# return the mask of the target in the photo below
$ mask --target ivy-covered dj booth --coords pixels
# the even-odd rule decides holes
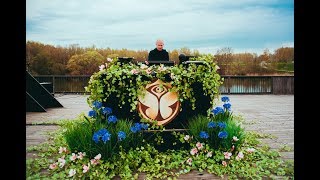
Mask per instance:
[[[197,115],[208,115],[214,105],[216,97],[219,95],[219,87],[222,82],[220,76],[217,72],[217,67],[211,56],[192,57],[181,54],[179,57],[179,63],[174,64],[174,61],[164,61],[134,62],[134,58],[118,58],[100,66],[100,70],[92,75],[86,90],[90,95],[88,99],[88,105],[96,101],[102,102],[104,107],[110,107],[117,118],[124,119],[129,119],[135,122],[139,122],[143,119],[151,121],[163,126],[167,129],[179,129],[183,128],[189,119]]]

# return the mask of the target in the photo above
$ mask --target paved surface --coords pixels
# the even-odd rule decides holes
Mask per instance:
[[[268,139],[263,139],[263,142],[268,143],[272,149],[277,149],[285,145],[290,147],[292,150],[288,152],[281,152],[283,159],[293,159],[294,157],[294,95],[228,95],[234,115],[239,115],[244,117],[245,121],[244,128],[248,131],[256,131],[261,133],[270,134],[276,138]],[[47,140],[48,137],[47,132],[52,131],[58,128],[58,126],[41,124],[43,125],[31,125],[34,124],[48,123],[63,119],[68,120],[75,119],[81,113],[87,113],[90,109],[86,101],[87,95],[70,95],[56,94],[55,97],[64,107],[60,108],[48,108],[46,112],[26,112],[26,143],[27,147],[41,143]]]

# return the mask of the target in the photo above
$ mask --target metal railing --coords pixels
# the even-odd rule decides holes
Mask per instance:
[[[220,87],[220,93],[223,94],[294,94],[294,76],[220,76],[224,78],[224,82]],[[91,75],[38,75],[33,77],[40,83],[48,82],[52,84],[53,93],[86,93],[84,87],[87,86]]]

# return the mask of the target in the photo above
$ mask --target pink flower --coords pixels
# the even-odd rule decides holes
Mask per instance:
[[[192,150],[191,148],[190,154],[193,155],[197,154],[198,151],[197,148],[193,148]]]
[[[99,68],[100,71],[104,69],[105,69],[105,65],[100,65]]]
[[[222,161],[222,165],[226,167],[227,166],[227,162],[226,161]]]
[[[99,162],[99,160],[95,159],[91,159],[90,162],[92,165],[97,165]]]
[[[87,154],[84,152],[85,153],[79,152],[77,158],[81,160],[83,159],[83,157]]]
[[[212,157],[212,151],[208,152],[206,156],[208,157]]]
[[[101,158],[101,154],[100,153],[94,157],[94,159],[99,160]]]
[[[203,144],[199,142],[198,143],[197,141],[196,146],[199,150],[203,148]]]
[[[57,163],[52,163],[54,164],[50,164],[49,168],[52,169],[56,169],[58,167]]]
[[[76,154],[74,153],[72,153],[71,157],[70,155],[70,160],[73,161],[77,158]]]
[[[138,74],[140,72],[136,69],[132,69],[131,72],[133,74]]]
[[[188,141],[190,138],[189,134],[188,136],[187,134],[184,138],[184,140]]]
[[[86,173],[89,169],[90,165],[88,163],[88,166],[84,164],[83,167],[83,173]]]
[[[153,69],[149,68],[145,70],[147,74],[151,74],[152,70]]]
[[[236,146],[232,145],[231,150],[231,152],[234,151],[235,147]]]
[[[235,136],[233,136],[233,141],[238,141],[239,139]]]
[[[247,152],[251,153],[255,151],[255,149],[253,148],[249,148],[248,147]]]
[[[144,61],[148,66],[149,62],[147,61]]]
[[[239,152],[237,156],[236,155],[236,160],[239,160],[243,158],[244,156],[242,152]]]
[[[64,153],[62,152],[67,152],[67,151],[66,147],[60,147],[59,150],[59,154]]]
[[[76,174],[76,170],[74,169],[70,169],[69,173],[69,177],[71,177],[75,175]]]
[[[61,168],[65,165],[66,159],[65,161],[64,157],[60,158],[58,158],[59,166]]]
[[[192,163],[192,158],[188,158],[186,162],[187,162],[187,165],[188,163],[191,167]]]
[[[222,153],[224,154],[225,159],[230,159],[230,158],[232,154],[233,153],[226,152]]]
[[[110,62],[114,61],[110,58],[107,58],[108,63],[109,62]]]

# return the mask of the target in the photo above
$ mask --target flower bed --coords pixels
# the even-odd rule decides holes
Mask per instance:
[[[233,114],[229,97],[225,96],[218,99],[218,88],[221,82],[219,77],[215,72],[215,64],[210,62],[208,57],[199,57],[210,65],[208,67],[191,65],[186,68],[181,66],[176,66],[169,68],[162,66],[143,67],[146,65],[122,64],[112,62],[100,67],[100,71],[92,76],[86,91],[92,92],[88,100],[88,105],[92,108],[87,115],[83,114],[76,120],[63,123],[62,128],[53,135],[54,141],[37,147],[39,158],[27,160],[27,179],[42,178],[65,179],[111,179],[117,177],[124,179],[138,179],[143,172],[146,179],[163,178],[177,178],[182,174],[186,174],[194,170],[221,176],[226,176],[230,179],[246,178],[259,179],[266,177],[284,176],[289,177],[293,176],[293,164],[280,159],[278,151],[271,151],[265,147],[259,147],[258,134],[250,132],[246,132],[242,126],[243,119]],[[154,77],[172,83],[173,91],[179,92],[179,99],[184,109],[179,116],[188,120],[181,120],[173,126],[167,126],[158,125],[157,121],[141,118],[136,111],[138,96],[143,96],[143,89]],[[202,83],[201,91],[205,96],[199,96],[191,90],[200,89],[192,86],[196,83]],[[180,127],[180,130],[172,129],[172,127]],[[208,103],[203,105],[199,101]],[[203,71],[212,72],[208,74]]]

